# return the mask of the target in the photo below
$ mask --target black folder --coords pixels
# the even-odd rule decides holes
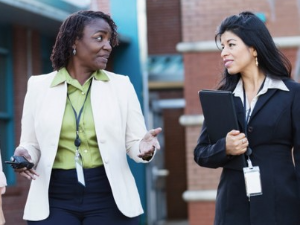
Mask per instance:
[[[239,130],[236,113],[233,100],[233,93],[229,91],[213,90],[202,90],[198,92],[200,101],[201,104],[207,130],[211,143],[215,143],[220,139],[226,137],[228,132],[234,129]]]

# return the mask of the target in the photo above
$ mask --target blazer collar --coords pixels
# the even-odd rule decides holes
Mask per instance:
[[[242,131],[244,131],[245,127],[245,114],[243,105],[241,99],[238,97],[234,96],[234,105],[235,103],[236,114],[239,126],[241,127]]]
[[[279,89],[269,89],[267,92],[259,97],[257,102],[254,108],[250,118],[249,122],[253,119],[262,108],[270,99]],[[238,122],[243,131],[245,130],[245,110],[241,100],[240,97],[234,97],[234,100],[236,111]]]
[[[64,82],[66,82],[70,84],[78,83],[78,85],[80,85],[76,79],[72,78],[68,72],[65,67],[64,67],[57,71],[57,72],[51,84],[51,87],[54,87]],[[109,81],[109,78],[106,73],[102,70],[97,70],[90,76],[92,77],[96,80],[105,81],[103,82]]]
[[[250,122],[252,120],[259,111],[266,103],[278,90],[283,91],[289,91],[289,90],[283,81],[279,79],[274,78],[268,75],[267,75],[262,89],[260,91],[258,95],[259,96],[252,113],[250,118]],[[233,91],[235,99],[235,103],[237,112],[237,116],[240,124],[243,128],[244,130],[245,120],[245,111],[243,103],[244,92],[243,89],[243,84],[242,79],[240,79],[236,86],[235,90]]]
[[[278,90],[279,92],[279,89],[269,89],[266,93],[260,96],[259,97],[257,102],[255,106],[251,115],[250,122],[261,109],[269,100]]]

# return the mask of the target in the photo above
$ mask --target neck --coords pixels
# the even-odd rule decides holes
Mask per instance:
[[[71,77],[75,79],[82,85],[89,79],[93,72],[94,71],[86,70],[85,68],[78,66],[74,66],[76,65],[71,63],[67,66],[67,70]]]
[[[246,92],[257,92],[260,88],[266,76],[262,73],[255,73],[257,74],[252,74],[248,76],[246,75],[242,75],[243,85]]]
[[[243,84],[246,95],[249,103],[250,103],[255,96],[256,96],[259,91],[264,80],[266,76],[262,73],[256,73],[256,74],[248,76],[246,75],[242,75]]]

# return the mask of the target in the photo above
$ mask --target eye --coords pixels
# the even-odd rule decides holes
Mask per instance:
[[[232,43],[229,43],[229,47],[232,47],[236,45]]]
[[[97,42],[98,41],[102,41],[103,40],[102,36],[97,36],[99,37],[96,37]]]

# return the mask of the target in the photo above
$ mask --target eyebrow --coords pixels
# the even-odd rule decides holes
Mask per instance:
[[[227,43],[231,41],[238,41],[236,39],[232,38],[229,39],[225,41]],[[221,45],[224,45],[222,43],[224,42],[220,42]]]
[[[232,38],[229,39],[225,42],[234,41],[238,41],[236,39]]]
[[[102,33],[106,33],[104,34],[110,33],[108,31],[104,30],[97,30],[93,32],[95,33],[93,34],[97,33],[101,32]]]

